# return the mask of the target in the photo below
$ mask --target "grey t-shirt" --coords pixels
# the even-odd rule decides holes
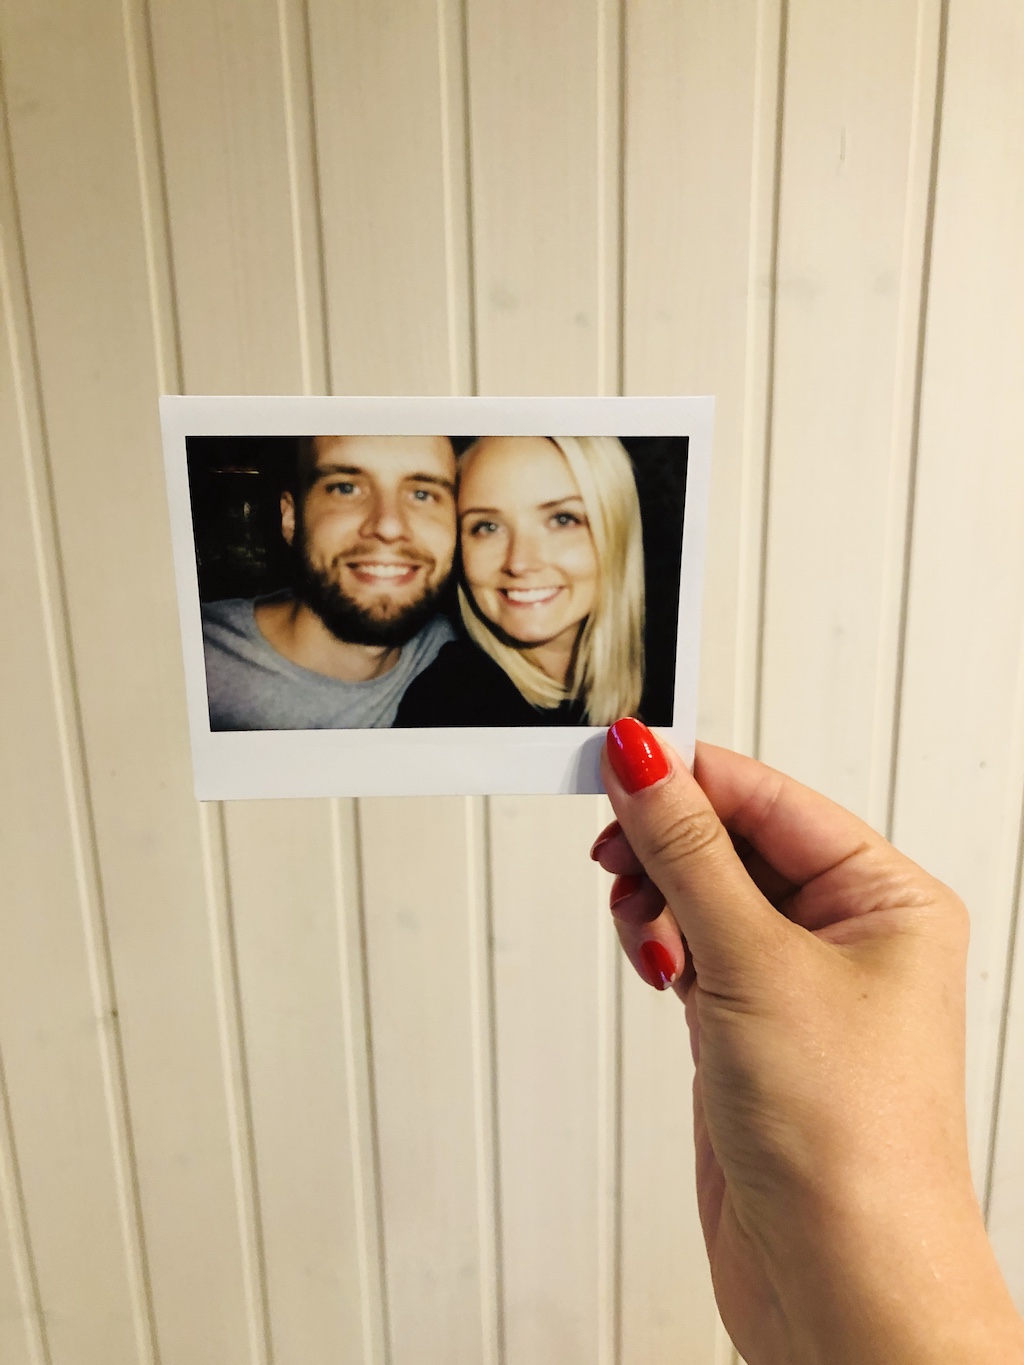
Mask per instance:
[[[257,624],[252,599],[231,599],[203,604],[202,611],[210,724],[213,731],[343,728],[389,728],[393,723],[399,703],[409,683],[433,661],[442,646],[455,636],[449,623],[442,615],[432,619],[401,650],[397,663],[380,677],[360,682],[340,681],[300,667],[282,656],[264,637]]]

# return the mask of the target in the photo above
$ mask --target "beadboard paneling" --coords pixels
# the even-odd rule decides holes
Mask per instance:
[[[1024,790],[1020,429],[1024,364],[1022,19],[1014,0],[877,0],[840,14],[797,0],[743,6],[660,0],[420,0],[333,4],[325,0],[0,0],[4,130],[0,143],[0,596],[9,633],[0,719],[0,1350],[14,1365],[438,1365],[453,1358],[491,1365],[639,1365],[668,1353],[693,1365],[730,1360],[711,1294],[691,1185],[690,1066],[679,1007],[623,972],[606,910],[606,881],[585,858],[607,806],[594,798],[197,804],[193,802],[155,402],[159,391],[450,393],[715,392],[718,402],[700,723],[704,736],[762,754],[855,807],[965,895],[973,910],[968,1081],[975,1172],[1013,1289],[1021,1304],[1023,966],[1009,979]]]

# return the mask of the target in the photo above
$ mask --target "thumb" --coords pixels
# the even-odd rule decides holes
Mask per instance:
[[[684,936],[700,986],[730,995],[754,974],[761,978],[767,954],[774,952],[792,928],[754,885],[712,805],[681,759],[639,721],[628,717],[609,728],[601,766],[609,798],[629,844],[649,877],[663,895]]]

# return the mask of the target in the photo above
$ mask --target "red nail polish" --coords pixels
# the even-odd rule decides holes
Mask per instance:
[[[606,745],[613,770],[627,792],[633,794],[663,779],[670,771],[668,762],[656,739],[647,727],[634,718],[625,718],[615,723],[609,730]]]
[[[643,884],[643,876],[630,874],[619,874],[614,880],[610,895],[610,908],[614,909],[617,904],[636,893]]]
[[[670,986],[675,972],[675,965],[671,954],[665,946],[656,940],[649,940],[641,945],[638,953],[643,969],[643,975],[648,984],[662,991]]]

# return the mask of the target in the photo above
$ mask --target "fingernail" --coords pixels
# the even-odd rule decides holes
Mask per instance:
[[[639,955],[643,968],[643,975],[648,984],[662,991],[671,985],[675,969],[671,953],[663,944],[656,940],[647,940],[639,949]]]
[[[632,794],[652,785],[667,776],[670,770],[668,762],[656,739],[647,727],[634,718],[623,718],[609,728],[606,745],[613,770],[627,792]]]
[[[610,908],[614,909],[617,904],[636,893],[642,885],[643,879],[640,875],[626,874],[619,874],[614,880],[610,894]]]
[[[590,853],[591,859],[597,861],[599,856],[600,850],[614,838],[615,838],[620,831],[617,821],[613,828],[608,829],[598,836],[591,848]]]

